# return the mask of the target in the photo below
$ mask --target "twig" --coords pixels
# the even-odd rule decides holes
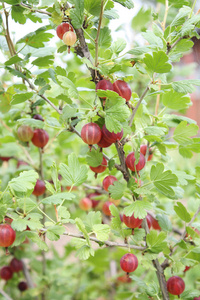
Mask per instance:
[[[95,41],[95,67],[99,66],[98,65],[98,44],[100,32],[103,15],[104,5],[104,0],[101,0],[101,7],[99,21],[97,32],[96,38]]]
[[[123,145],[119,145],[121,144],[117,142],[116,141],[115,146],[117,150],[121,165],[122,169],[121,173],[122,171],[124,178],[127,182],[128,182],[130,178],[130,174],[127,167],[125,162],[126,158],[125,157],[125,153],[123,147]]]
[[[162,28],[164,32],[165,30],[166,23],[168,11],[169,9],[169,5],[168,0],[165,0],[165,12],[164,19],[162,24]]]
[[[142,101],[149,90],[150,89],[149,86],[150,85],[148,85],[140,98],[135,108],[132,113],[131,117],[130,118],[129,125],[131,128],[133,121],[133,120],[138,109]]]
[[[168,56],[169,53],[179,42],[180,41],[186,37],[179,37],[172,45],[168,45],[166,53]]]
[[[37,12],[42,14],[46,14],[46,15],[50,16],[53,15],[49,12],[42,10],[36,9],[32,7],[30,7],[30,6],[25,4],[22,2],[18,5],[29,10],[32,12]]]
[[[1,293],[3,297],[7,300],[13,300],[6,292],[1,289],[0,290],[0,295]]]
[[[27,267],[25,262],[23,261],[25,260],[22,260],[23,268],[23,272],[27,282],[29,288],[34,288],[34,284],[29,272],[28,268]]]

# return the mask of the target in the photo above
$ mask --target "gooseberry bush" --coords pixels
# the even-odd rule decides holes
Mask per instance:
[[[72,0],[68,1],[46,0],[5,0],[0,3],[0,43],[2,51],[0,67],[0,172],[1,180],[0,203],[0,299],[78,299],[82,300],[129,299],[200,299],[199,279],[200,245],[200,161],[198,155],[200,151],[197,122],[185,115],[192,103],[189,95],[200,85],[200,80],[194,76],[195,64],[185,65],[184,57],[193,51],[194,43],[198,44],[200,21],[200,14],[195,9],[196,1],[184,0],[157,0],[136,12],[133,0]],[[123,24],[114,32],[111,25],[113,20],[119,18],[121,9],[133,12],[130,32],[132,40],[125,40],[127,32]],[[27,24],[31,24],[29,31],[24,37],[24,28],[28,28]],[[15,34],[15,24],[22,29]],[[115,37],[117,32],[121,33],[119,38]]]

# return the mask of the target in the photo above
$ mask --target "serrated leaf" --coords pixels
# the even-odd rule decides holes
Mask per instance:
[[[47,229],[47,231],[46,235],[48,239],[52,241],[56,241],[60,239],[60,235],[61,235],[65,232],[65,228],[63,226],[59,225],[55,225]]]
[[[168,73],[171,69],[172,67],[170,63],[168,63],[168,57],[165,53],[164,51],[160,51],[156,52],[153,52],[153,56],[147,53],[144,58],[143,60],[147,67],[147,71],[148,70],[154,73],[154,72],[159,73]]]
[[[179,92],[173,91],[169,91],[162,95],[162,101],[165,106],[171,109],[180,110],[188,108],[191,104],[191,102],[190,97],[186,95]]]
[[[147,31],[142,33],[142,36],[147,40],[150,45],[154,45],[159,48],[163,48],[163,43],[161,38],[156,36],[152,31],[148,30]]]
[[[13,105],[25,102],[27,100],[31,99],[33,95],[33,93],[32,92],[28,92],[26,93],[20,93],[13,95],[12,102],[11,100],[12,105]]]
[[[102,222],[102,217],[100,212],[99,211],[97,212],[92,211],[88,213],[87,216],[86,220],[83,221],[84,224],[87,231],[88,232],[92,232],[93,230],[93,226],[99,224],[103,223]]]
[[[105,224],[96,224],[93,226],[93,230],[95,233],[97,238],[101,241],[106,241],[109,237],[110,232],[110,228],[109,225]]]
[[[83,222],[80,218],[76,218],[75,221],[77,227],[83,234],[86,240],[88,245],[90,246],[90,242],[88,233],[87,232],[86,228]]]
[[[72,105],[66,104],[65,105],[63,109],[63,112],[62,117],[64,121],[68,121],[68,119],[74,117],[76,115],[77,111],[77,107],[73,106],[73,103]]]
[[[168,130],[168,129],[164,127],[154,126],[149,126],[145,128],[144,129],[145,133],[149,134],[147,135],[161,136],[165,135]]]
[[[22,231],[26,230],[27,226],[27,220],[19,218],[17,219],[12,221],[12,227],[13,229],[18,231]]]
[[[109,193],[110,193],[112,199],[113,198],[115,200],[121,199],[124,194],[126,188],[126,184],[124,181],[123,183],[118,181],[115,181],[112,186],[111,184],[108,189]]]
[[[174,206],[174,209],[176,213],[183,221],[187,222],[187,223],[191,221],[191,217],[184,205],[180,202],[175,203],[178,205]]]
[[[164,214],[158,214],[157,213],[156,218],[160,226],[163,231],[170,231],[168,232],[172,231],[172,226],[171,222],[168,217],[169,216],[167,216]]]
[[[68,156],[68,166],[65,164],[61,163],[60,166],[60,170],[59,172],[65,181],[67,186],[71,186],[73,185],[78,186],[85,182],[87,178],[87,169],[86,165],[83,165],[81,166],[78,160],[78,159],[74,153],[73,153]]]
[[[0,209],[1,207],[0,212],[0,224],[3,220],[5,215],[6,215],[7,209],[7,205],[0,204]]]
[[[167,242],[165,240],[167,236],[168,235],[164,232],[159,233],[155,230],[151,230],[149,234],[147,234],[146,239],[147,245],[149,249],[148,249],[149,251],[154,253],[158,253],[162,252],[166,247],[167,249]]]
[[[18,192],[22,192],[26,193],[29,191],[34,189],[36,182],[39,176],[38,177],[38,173],[33,170],[29,170],[31,171],[25,171],[20,173],[19,177],[15,178],[14,178],[9,182],[8,186],[9,186],[11,190]]]
[[[73,0],[74,7],[72,8],[74,9],[70,9],[70,18],[72,21],[72,23],[73,27],[77,29],[82,27],[84,16],[84,0]]]
[[[126,41],[124,39],[120,38],[119,38],[114,42],[113,42],[110,48],[112,52],[113,53],[118,54],[124,50],[126,46]]]
[[[170,170],[164,171],[164,165],[161,163],[157,163],[157,164],[152,166],[151,170],[150,175],[151,180],[158,191],[165,195],[169,197],[173,197],[175,195],[174,191],[171,187],[177,185],[178,179],[176,175],[171,172],[173,171]]]
[[[52,55],[47,55],[49,56],[40,57],[36,59],[33,62],[32,60],[32,64],[37,66],[40,67],[47,67],[53,64],[54,62],[54,56]]]
[[[9,60],[8,59],[5,63],[6,66],[18,63],[18,62],[22,61],[22,57],[21,59],[18,55],[16,55],[12,56]]]
[[[79,248],[76,254],[77,258],[78,256],[80,260],[87,260],[90,256],[94,256],[94,252],[95,253],[93,249],[87,245],[82,246],[80,249]]]
[[[184,94],[188,93],[192,93],[197,89],[193,85],[200,86],[200,80],[194,79],[187,79],[189,80],[177,81],[176,81],[172,83],[172,87],[176,92],[180,93],[184,93]]]
[[[143,219],[145,218],[147,214],[147,210],[151,210],[152,208],[152,204],[148,202],[143,200],[141,201],[137,200],[128,206],[124,209],[124,214],[127,216],[132,216],[133,212],[135,218]]]
[[[109,206],[109,208],[113,217],[112,216],[111,223],[111,227],[116,230],[117,230],[121,229],[122,221],[121,223],[120,214],[118,208],[113,204]]]
[[[134,8],[134,4],[132,0],[114,0],[114,2],[116,2],[129,9]]]
[[[103,160],[103,155],[101,151],[100,153],[100,149],[94,150],[96,149],[93,149],[87,153],[86,160],[87,164],[92,167],[96,167],[101,165]]]
[[[28,237],[30,238],[30,239],[37,244],[40,249],[41,250],[48,251],[49,249],[46,243],[43,241],[42,240],[38,235],[39,234],[35,234]]]
[[[69,97],[74,99],[78,99],[79,98],[79,94],[77,89],[72,81],[66,77],[59,75],[58,74],[57,78],[63,88],[67,89],[67,92]]]
[[[41,202],[44,204],[48,204],[50,205],[52,204],[56,205],[62,203],[62,202],[64,199],[67,200],[71,200],[76,197],[75,196],[74,194],[67,192],[63,192],[65,193],[58,193],[54,195],[44,198]]]
[[[198,131],[198,126],[194,124],[191,124],[187,125],[187,121],[183,121],[175,128],[173,138],[178,144],[185,146],[185,145],[193,143],[193,141],[191,138],[191,136],[193,136],[197,135]]]

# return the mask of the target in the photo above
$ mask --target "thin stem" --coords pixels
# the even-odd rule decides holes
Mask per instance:
[[[101,0],[101,9],[100,13],[99,22],[98,26],[97,33],[95,41],[95,67],[99,66],[98,65],[98,43],[100,32],[103,15],[104,7],[104,0]]]
[[[56,224],[56,222],[47,215],[43,210],[38,207],[36,208],[47,218],[53,223]]]
[[[168,0],[165,0],[165,12],[164,19],[162,24],[162,28],[164,32],[165,30],[166,23],[168,11],[169,9],[169,5]]]
[[[32,12],[37,12],[43,14],[45,14],[49,16],[53,15],[49,12],[42,10],[37,9],[25,4],[22,2],[18,5],[29,10]]]
[[[160,92],[157,96],[156,101],[155,112],[155,116],[159,115],[158,114],[159,105],[160,101]],[[161,81],[160,79],[159,82],[159,92],[161,89],[161,83],[160,85]]]
[[[86,33],[91,41],[94,42],[95,45],[95,41],[89,33],[82,27],[82,29],[84,32],[85,33]]]
[[[1,289],[0,290],[0,294],[7,300],[13,300],[6,292]]]
[[[149,85],[148,85],[140,98],[135,108],[132,113],[131,118],[130,116],[129,126],[131,127],[136,113],[142,101],[146,95],[150,88],[149,89]]]
[[[192,16],[193,11],[194,11],[197,0],[194,0],[194,1],[191,12],[189,17],[191,18]]]

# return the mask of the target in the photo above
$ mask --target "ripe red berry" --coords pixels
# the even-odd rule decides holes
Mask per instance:
[[[107,216],[111,216],[111,212],[109,208],[109,206],[113,204],[112,202],[108,201],[106,201],[103,206],[102,209],[103,213]]]
[[[127,102],[130,100],[132,93],[130,86],[124,81],[122,80],[118,80],[113,83],[113,85],[114,91],[120,95],[122,97],[126,99],[126,103]]]
[[[0,224],[0,246],[3,247],[7,247],[11,246],[14,242],[16,237],[16,233],[15,232],[9,224]]]
[[[100,80],[97,84],[96,87],[96,91],[100,89],[101,90],[112,90],[113,92],[113,84],[108,80],[102,79],[104,80]],[[105,100],[106,98],[107,97],[103,97],[101,98]]]
[[[141,145],[140,148],[140,153],[142,153],[145,157],[147,149],[147,145]],[[148,160],[147,158],[148,161],[152,160],[153,156],[153,152],[151,148],[149,150]]]
[[[82,198],[79,203],[79,207],[83,210],[86,211],[90,210],[92,207],[92,202],[90,198],[86,197],[84,198]]]
[[[102,136],[101,140],[96,144],[101,148],[106,148],[112,145],[112,142],[109,142],[106,140],[105,139],[102,131]]]
[[[61,39],[63,39],[64,32],[65,33],[68,31],[74,31],[72,25],[71,25],[68,23],[63,23],[59,25],[58,26],[56,30],[57,36]]]
[[[117,179],[115,176],[111,175],[107,176],[106,176],[103,181],[102,183],[103,185],[104,190],[108,191],[109,186],[112,185],[113,185],[114,182],[118,180]]]
[[[40,195],[44,194],[46,189],[44,181],[38,179],[35,186],[33,191],[32,194],[36,196],[40,196]]]
[[[169,278],[167,282],[167,289],[170,294],[175,295],[180,295],[185,289],[185,284],[183,280],[183,279],[178,276],[173,276]]]
[[[135,164],[136,159],[135,158],[135,154],[136,153],[132,152],[129,154],[128,155],[126,159],[126,164],[129,169],[133,171],[139,171],[144,168],[145,164],[145,159],[144,155],[140,153],[140,157],[138,162],[139,163]]]
[[[0,160],[4,161],[8,161],[13,157],[2,157],[1,155]]]
[[[19,167],[24,165],[28,165],[29,164],[22,160],[19,160],[17,164],[17,168],[19,168]]]
[[[98,205],[100,201],[99,200],[95,200],[96,197],[102,194],[99,193],[97,192],[93,193],[91,193],[86,196],[92,201],[92,208],[94,208]]]
[[[30,126],[24,125],[22,125],[18,128],[17,133],[18,137],[20,141],[27,142],[29,142],[33,137],[34,132],[32,128]]]
[[[97,173],[101,173],[105,171],[107,167],[107,161],[103,156],[103,159],[101,165],[100,165],[96,167],[91,167],[90,165],[90,169],[94,172]]]
[[[35,128],[34,133],[32,140],[32,143],[37,147],[42,148],[47,144],[49,140],[49,136],[47,132],[45,130],[41,129],[36,129]]]
[[[13,273],[10,267],[9,266],[5,266],[1,268],[0,273],[0,277],[5,280],[8,280],[12,278],[13,277]]]
[[[83,126],[82,130],[81,131],[81,137],[84,142],[89,145],[97,144],[101,139],[102,135],[101,129],[96,123],[92,123],[92,122]]]
[[[147,224],[149,228],[150,229],[152,225],[152,218],[148,213],[146,217]],[[140,225],[139,228],[142,228],[142,225]]]
[[[128,273],[132,272],[136,270],[138,266],[138,261],[137,257],[133,254],[132,253],[128,253],[123,256],[122,257],[120,261],[120,265],[122,270]]]
[[[18,289],[23,292],[24,291],[28,289],[28,285],[27,284],[25,281],[21,281],[18,285]]]
[[[63,42],[68,46],[72,46],[76,43],[77,37],[76,38],[76,33],[72,31],[67,31],[69,32],[64,33],[63,38]]]
[[[152,227],[156,230],[161,230],[161,228],[158,222],[155,218],[152,218]]]
[[[10,263],[10,267],[13,273],[14,272],[18,272],[23,270],[23,265],[22,261],[15,258],[13,258]]]
[[[123,221],[127,227],[134,229],[132,228],[138,228],[142,223],[143,219],[136,218],[135,219],[134,214],[133,212],[132,216],[125,216],[127,215],[123,214]]]
[[[35,114],[33,117],[33,119],[40,120],[40,121],[44,121],[43,117],[39,114]]]
[[[108,131],[108,130],[105,125],[105,123],[102,128],[102,133],[104,137],[105,140],[110,143],[114,143],[122,139],[123,135],[123,128],[120,132],[116,133]]]
[[[196,297],[192,300],[200,300],[200,295],[199,297]]]
[[[5,217],[4,220],[6,224],[11,224],[13,220],[13,219]]]

